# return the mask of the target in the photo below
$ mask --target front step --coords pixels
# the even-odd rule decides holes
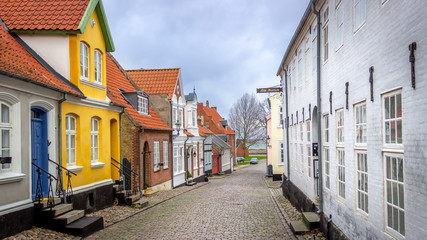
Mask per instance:
[[[189,181],[191,182],[186,182],[187,187],[188,186],[192,186],[197,184],[197,182]]]
[[[73,210],[69,212],[68,212],[57,217],[53,219],[53,221],[54,225],[58,226],[62,228],[63,228],[67,225],[84,217],[85,215],[85,211],[83,210]]]
[[[134,195],[132,195],[130,196],[125,199],[125,203],[130,206],[134,203],[140,199],[140,194],[138,193]]]
[[[49,218],[53,218],[67,212],[72,210],[73,208],[72,204],[60,204],[53,207],[52,210],[49,207],[42,210],[41,211],[42,215],[45,217]]]
[[[158,191],[152,189],[152,188],[148,188],[144,190],[144,196],[150,196],[158,192]]]
[[[320,227],[320,219],[318,215],[316,213],[312,212],[303,212],[302,214],[304,223],[308,226],[310,230],[316,228]]]
[[[66,226],[64,230],[65,233],[73,235],[82,237],[86,237],[95,232],[100,230],[104,228],[103,218],[101,217],[90,217],[86,216]]]
[[[293,233],[299,235],[297,234],[301,234],[305,232],[310,231],[310,230],[306,224],[302,221],[291,221],[291,222],[290,226]]]

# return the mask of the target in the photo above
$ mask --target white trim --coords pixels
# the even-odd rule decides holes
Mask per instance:
[[[80,172],[82,171],[84,167],[83,166],[79,166],[75,165],[73,166],[67,166],[67,169],[75,173]]]
[[[83,79],[81,79],[80,82],[85,85],[96,88],[103,90],[107,89],[106,88],[106,86],[102,85],[100,84],[102,83],[96,83]]]
[[[99,187],[106,186],[114,183],[112,179],[105,179],[107,180],[102,180],[97,182],[88,184],[86,185],[73,188],[73,193],[76,194],[86,191],[94,189]]]
[[[101,162],[92,162],[91,165],[91,169],[95,169],[104,167],[105,163]]]
[[[7,171],[5,171],[0,174],[0,185],[5,184],[17,182],[21,181],[25,178],[26,174],[13,172]]]
[[[105,101],[97,99],[87,97],[86,99],[76,98],[68,100],[65,102],[81,106],[83,106],[95,108],[112,111],[117,112],[121,112],[122,110],[122,108],[118,106],[115,108],[114,106],[110,105],[110,102],[108,98],[105,98],[109,101]]]
[[[0,207],[0,216],[3,215],[21,210],[33,207],[34,205],[31,199],[25,199],[27,200],[23,200],[9,204],[1,206]]]

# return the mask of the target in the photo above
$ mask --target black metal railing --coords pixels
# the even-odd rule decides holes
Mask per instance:
[[[54,161],[50,159],[48,159],[48,161],[53,163],[56,165],[59,181],[57,181],[56,193],[59,198],[64,197],[64,201],[70,202],[73,195],[73,191],[72,187],[71,180],[72,175],[77,176],[77,174],[59,164]],[[68,188],[64,189],[62,174],[62,170],[66,170],[67,180],[67,187]]]
[[[41,202],[44,198],[43,194],[42,181],[42,172],[46,173],[47,174],[48,182],[48,188],[47,205],[50,207],[51,211],[54,205],[54,194],[53,190],[52,181],[55,180],[58,182],[58,178],[57,178],[33,162],[32,161],[32,165],[34,165],[37,169],[36,168],[37,176],[37,181],[36,188],[35,201],[36,201],[40,204]]]
[[[135,172],[129,167],[124,165],[123,163],[111,158],[112,162],[110,163],[116,168],[117,168],[120,174],[119,184],[120,188],[119,190],[125,190],[126,197],[127,196],[131,196],[129,195],[134,194],[139,191],[139,185],[140,183],[139,174]],[[136,186],[133,186],[133,183],[137,182]]]

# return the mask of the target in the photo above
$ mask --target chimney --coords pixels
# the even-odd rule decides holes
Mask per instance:
[[[209,108],[209,101],[207,99],[206,103],[206,107]]]
[[[210,108],[215,109],[213,110],[217,111],[217,107],[215,106]]]

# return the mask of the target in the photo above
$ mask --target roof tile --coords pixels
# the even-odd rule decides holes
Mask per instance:
[[[43,1],[37,0],[27,0],[23,1],[9,0],[0,0],[0,16],[10,30],[78,30],[78,27],[90,0],[47,0]],[[58,18],[59,19],[63,20],[57,23]]]
[[[139,114],[135,109],[123,96],[120,90],[127,92],[131,92],[138,91],[134,87],[129,81],[121,70],[122,68],[110,53],[107,53],[108,56],[106,60],[107,64],[106,75],[107,73],[107,88],[109,92],[108,96],[114,103],[126,106],[125,111],[141,126],[148,129],[168,130],[173,131],[166,123],[164,123],[161,119],[151,107],[149,107],[149,115]]]

